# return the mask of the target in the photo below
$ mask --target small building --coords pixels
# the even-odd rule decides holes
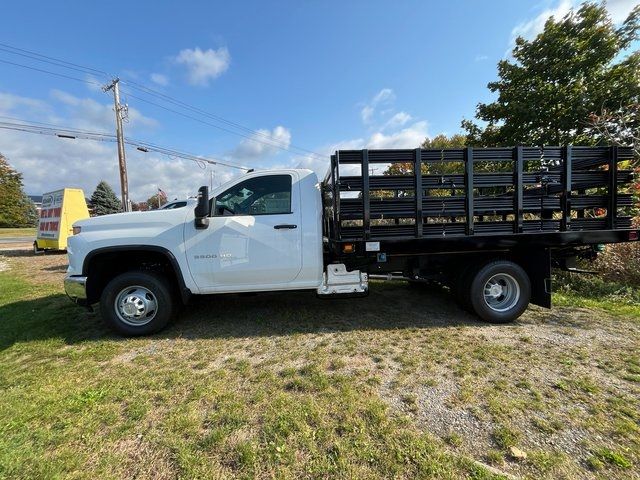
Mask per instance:
[[[28,195],[28,196],[34,204],[38,213],[38,217],[39,216],[42,206],[42,202],[43,196],[41,195]]]

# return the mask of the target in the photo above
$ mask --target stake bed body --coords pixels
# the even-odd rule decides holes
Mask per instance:
[[[450,287],[462,304],[487,321],[506,322],[518,317],[530,301],[550,308],[550,266],[570,269],[576,256],[594,257],[596,245],[637,240],[639,230],[632,228],[629,210],[633,203],[625,188],[632,180],[632,171],[622,168],[631,158],[631,149],[619,147],[518,147],[514,148],[429,150],[373,150],[339,151],[332,156],[330,171],[322,183],[311,171],[298,169],[252,172],[215,189],[211,198],[203,186],[198,200],[189,200],[185,207],[171,210],[127,213],[90,219],[75,224],[80,233],[70,239],[67,291],[76,302],[88,305],[99,302],[106,321],[120,333],[132,335],[150,333],[163,327],[172,315],[176,297],[186,301],[194,294],[313,289],[321,296],[360,296],[368,292],[368,274],[386,274],[418,283],[439,283]],[[389,174],[375,175],[377,169]]]

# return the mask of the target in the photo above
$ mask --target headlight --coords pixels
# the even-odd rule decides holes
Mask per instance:
[[[73,233],[73,235],[76,235],[81,233],[81,227],[79,226],[74,226],[72,227]]]

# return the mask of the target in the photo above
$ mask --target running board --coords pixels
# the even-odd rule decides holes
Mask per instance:
[[[323,283],[318,288],[316,293],[320,296],[349,295],[367,294],[368,290],[368,275],[357,270],[351,271],[347,271],[345,264],[329,264],[326,271],[323,275]]]

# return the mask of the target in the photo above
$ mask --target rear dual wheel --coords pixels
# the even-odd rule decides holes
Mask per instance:
[[[529,278],[525,271],[520,266],[513,262],[505,260],[498,260],[478,266],[471,266],[461,273],[458,279],[456,291],[459,300],[463,307],[478,315],[482,320],[493,323],[507,323],[515,320],[525,311],[529,303],[531,294],[531,287]]]

